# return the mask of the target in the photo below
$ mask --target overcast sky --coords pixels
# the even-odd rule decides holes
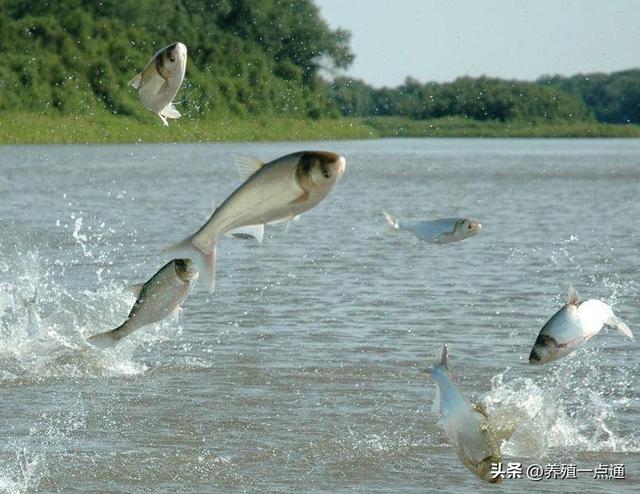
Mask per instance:
[[[341,27],[352,32],[351,47],[357,58],[347,74],[363,79],[375,86],[396,86],[409,75],[422,81],[450,81],[462,75],[478,76],[483,75],[529,80],[533,80],[544,74],[570,75],[588,72],[611,72],[640,66],[640,0],[350,0],[315,0],[323,16],[332,28]]]

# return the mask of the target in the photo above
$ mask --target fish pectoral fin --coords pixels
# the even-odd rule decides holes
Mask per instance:
[[[300,219],[300,215],[297,215],[286,221],[284,232],[288,232],[290,226],[293,221],[297,221]]]
[[[169,103],[160,113],[164,117],[173,119],[177,119],[181,117],[181,113],[176,109],[173,103]]]
[[[127,287],[126,286],[125,291],[130,293],[136,297],[137,299],[142,291],[142,290],[144,286],[144,283],[138,283],[140,284],[135,284]]]
[[[251,176],[263,166],[265,163],[251,156],[245,154],[239,153],[234,156],[234,158],[236,169],[241,179],[244,180],[248,179]]]
[[[290,204],[302,204],[308,201],[310,196],[308,191],[304,191],[300,196],[289,203]]]
[[[128,86],[129,85],[136,89],[139,89],[141,84],[142,78],[142,73],[138,73],[133,79],[128,82]]]
[[[477,402],[472,403],[472,407],[473,407],[475,411],[479,413],[488,419],[489,418],[487,410],[485,406],[482,402],[479,401]]]
[[[264,235],[264,224],[257,225],[252,225],[244,227],[238,228],[230,232],[230,236],[231,235],[238,238],[247,238],[245,237],[254,238],[258,243],[262,243]]]

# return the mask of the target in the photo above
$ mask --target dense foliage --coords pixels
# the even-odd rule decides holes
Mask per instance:
[[[352,116],[403,116],[415,119],[439,118],[445,116],[454,116],[483,121],[490,120],[538,123],[549,122],[554,123],[592,120],[593,116],[581,99],[559,89],[533,83],[486,78],[472,78],[464,77],[450,83],[422,83],[408,77],[400,87],[391,89],[387,88],[375,89],[362,81],[345,78],[337,78],[330,86],[330,90],[343,115]]]
[[[640,70],[636,69],[609,74],[597,74],[578,75],[566,78],[558,76],[541,78],[538,82],[544,85],[561,89],[581,98],[593,112],[598,121],[610,123],[629,123],[640,124]]]
[[[318,76],[321,66],[346,67],[352,59],[348,44],[349,35],[346,31],[330,29],[311,0],[137,0],[2,0],[0,4],[0,109],[45,112],[90,112],[105,108],[114,113],[131,115],[144,112],[133,89],[126,84],[144,66],[156,50],[174,41],[182,41],[189,48],[189,61],[185,84],[178,97],[182,102],[181,111],[190,115],[297,114],[316,117],[337,112]]]

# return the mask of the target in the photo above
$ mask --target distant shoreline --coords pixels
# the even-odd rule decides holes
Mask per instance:
[[[211,120],[190,119],[186,116],[164,128],[159,119],[150,112],[147,119],[102,114],[94,116],[55,116],[26,113],[4,113],[0,114],[0,144],[156,143],[169,142],[231,142],[364,139],[392,137],[475,137],[498,138],[512,137],[525,138],[580,138],[597,137],[640,138],[640,125],[616,125],[597,123],[537,124],[491,121],[477,121],[458,117],[429,120],[416,120],[400,117],[378,117],[323,119],[319,120],[260,116],[253,119],[234,117]]]

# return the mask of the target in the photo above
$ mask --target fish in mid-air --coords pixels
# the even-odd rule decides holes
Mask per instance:
[[[395,216],[389,214],[383,211],[385,217],[390,228],[396,230],[403,230],[411,232],[421,240],[436,244],[444,244],[463,240],[479,233],[483,226],[477,221],[465,218],[445,218],[436,220],[420,222],[408,222],[401,221]]]
[[[158,115],[165,126],[168,126],[167,118],[174,119],[180,118],[181,115],[172,102],[182,83],[185,75],[187,60],[187,48],[183,43],[176,42],[158,51],[151,59],[141,73],[135,76],[128,84],[138,90],[140,99],[146,108]]]
[[[493,474],[493,466],[501,463],[501,454],[499,444],[494,429],[483,407],[479,405],[474,405],[461,393],[453,382],[449,373],[448,347],[444,344],[439,363],[429,370],[437,385],[437,397],[442,424],[449,441],[455,449],[459,458],[466,467],[481,479],[493,483],[501,482],[501,477]]]
[[[92,336],[87,340],[93,345],[104,348],[113,346],[124,337],[143,327],[160,321],[170,314],[177,314],[182,304],[190,292],[198,277],[198,271],[190,259],[174,259],[166,264],[150,279],[145,283],[129,287],[137,298],[125,322],[115,329]]]
[[[588,340],[601,331],[604,325],[613,326],[626,337],[633,338],[633,334],[627,325],[615,316],[610,306],[599,300],[593,299],[581,302],[577,293],[571,285],[567,294],[566,304],[547,321],[539,333],[531,351],[529,359],[530,364],[542,364],[556,360],[578,349]]]
[[[335,153],[320,151],[301,151],[284,156],[267,163],[245,159],[240,166],[244,167],[246,179],[214,212],[206,223],[196,232],[181,242],[167,249],[173,256],[192,259],[207,275],[207,285],[210,293],[215,285],[215,276],[216,248],[218,240],[228,233],[245,226],[258,225],[288,220],[310,209],[322,201],[334,187],[345,172],[346,164],[345,158]]]

